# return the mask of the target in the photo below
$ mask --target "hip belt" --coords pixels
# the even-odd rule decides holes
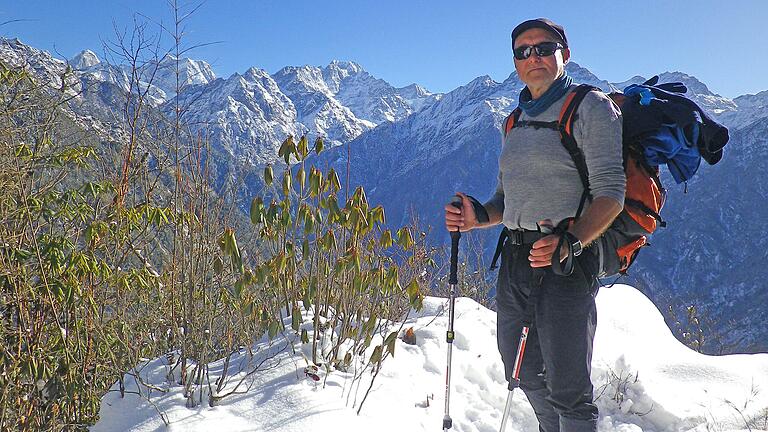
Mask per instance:
[[[490,269],[493,270],[498,267],[497,263],[505,244],[518,245],[526,245],[534,243],[549,234],[539,231],[516,229],[514,230],[504,227],[500,234],[494,254]]]

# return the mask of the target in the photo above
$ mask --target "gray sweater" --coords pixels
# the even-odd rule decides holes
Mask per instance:
[[[552,129],[527,127],[517,127],[512,129],[503,141],[499,164],[498,186],[495,193],[484,206],[494,208],[503,214],[502,224],[511,229],[537,230],[537,222],[548,218],[555,224],[566,218],[575,216],[584,190],[575,164],[562,143],[558,132]],[[611,197],[623,206],[626,180],[622,164],[622,137],[621,114],[605,94],[590,91],[579,106],[573,128],[573,135],[586,160],[592,197]],[[523,113],[519,120],[557,121],[566,95],[538,116],[530,117]]]

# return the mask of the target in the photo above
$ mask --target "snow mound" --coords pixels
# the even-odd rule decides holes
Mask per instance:
[[[226,398],[218,406],[186,408],[182,388],[166,378],[168,368],[163,357],[140,366],[142,379],[168,391],[155,391],[147,397],[136,396],[136,383],[127,379],[127,395],[123,398],[114,390],[102,399],[101,420],[91,432],[134,431],[270,431],[293,432],[320,431],[433,431],[441,428],[445,399],[447,300],[433,297],[426,299],[423,311],[413,314],[402,329],[414,327],[416,344],[410,345],[398,339],[394,356],[386,360],[359,415],[355,415],[370,381],[370,370],[353,389],[352,372],[318,370],[318,383],[304,375],[306,349],[292,335],[255,344],[252,355],[243,350],[232,358],[232,363],[246,364],[268,358],[262,371],[253,375],[248,392]],[[593,364],[593,381],[601,413],[599,431],[633,432],[766,430],[768,400],[768,354],[705,356],[686,348],[674,338],[658,310],[642,293],[624,284],[602,289],[597,297],[598,323]],[[450,407],[455,432],[497,432],[507,393],[501,362],[496,347],[496,314],[468,298],[458,298],[456,304]],[[536,419],[522,392],[516,391],[508,432],[537,431]],[[294,344],[297,354],[277,349],[287,343]],[[222,361],[210,364],[211,370],[221,370]],[[166,428],[159,412],[163,413],[170,425]],[[311,323],[309,314],[305,314],[305,327]]]

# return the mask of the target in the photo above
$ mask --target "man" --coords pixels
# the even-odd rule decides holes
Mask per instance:
[[[504,246],[497,288],[498,344],[508,380],[512,375],[512,369],[529,298],[532,302],[532,324],[520,373],[520,385],[535,411],[542,432],[596,431],[598,411],[593,402],[593,389],[590,379],[592,347],[596,323],[595,296],[597,289],[597,247],[589,247],[610,225],[624,206],[625,176],[622,165],[621,124],[620,112],[602,92],[593,91],[588,94],[579,106],[572,133],[587,162],[590,199],[578,219],[562,234],[540,229],[576,215],[584,190],[576,165],[562,143],[558,131],[549,128],[525,126],[512,128],[502,142],[497,191],[483,206],[459,192],[462,202],[461,209],[446,204],[445,220],[448,231],[484,228],[502,223],[511,233]],[[576,87],[563,68],[571,56],[563,27],[543,18],[522,22],[512,33],[515,69],[526,86],[519,97],[522,113],[517,124],[557,121],[566,96]],[[552,257],[562,236],[567,240],[558,252],[561,261],[570,255],[576,262],[570,276],[556,275],[551,268]],[[484,222],[478,221],[478,214],[483,216]]]

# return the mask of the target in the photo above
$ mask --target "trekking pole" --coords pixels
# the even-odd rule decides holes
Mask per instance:
[[[538,297],[538,293],[541,283],[541,278],[538,287],[534,286],[529,296],[524,315],[525,317],[518,345],[513,368],[512,375],[509,379],[508,389],[509,390],[500,428],[500,432],[505,432],[507,422],[511,409],[514,390],[520,386],[520,381],[519,377],[526,346],[528,336],[533,320],[533,310]],[[541,225],[538,230],[545,234],[550,234],[554,231],[552,227],[548,225]]]
[[[446,335],[446,340],[448,344],[447,357],[446,384],[445,409],[445,414],[443,420],[443,431],[446,431],[452,427],[452,420],[449,413],[451,368],[452,356],[452,344],[454,340],[454,333],[453,329],[454,321],[454,308],[456,293],[456,286],[458,282],[457,273],[458,251],[459,242],[461,235],[460,230],[450,231],[451,241],[450,269],[449,280],[450,291],[449,298],[449,323]],[[462,197],[454,196],[450,204],[460,209],[462,208]]]
[[[513,369],[513,374],[510,378],[508,387],[509,391],[501,423],[500,432],[504,432],[506,429],[506,425],[511,409],[514,389],[519,387],[520,383],[519,375],[525,350],[528,335],[530,327],[530,324],[523,326],[519,341]]]

